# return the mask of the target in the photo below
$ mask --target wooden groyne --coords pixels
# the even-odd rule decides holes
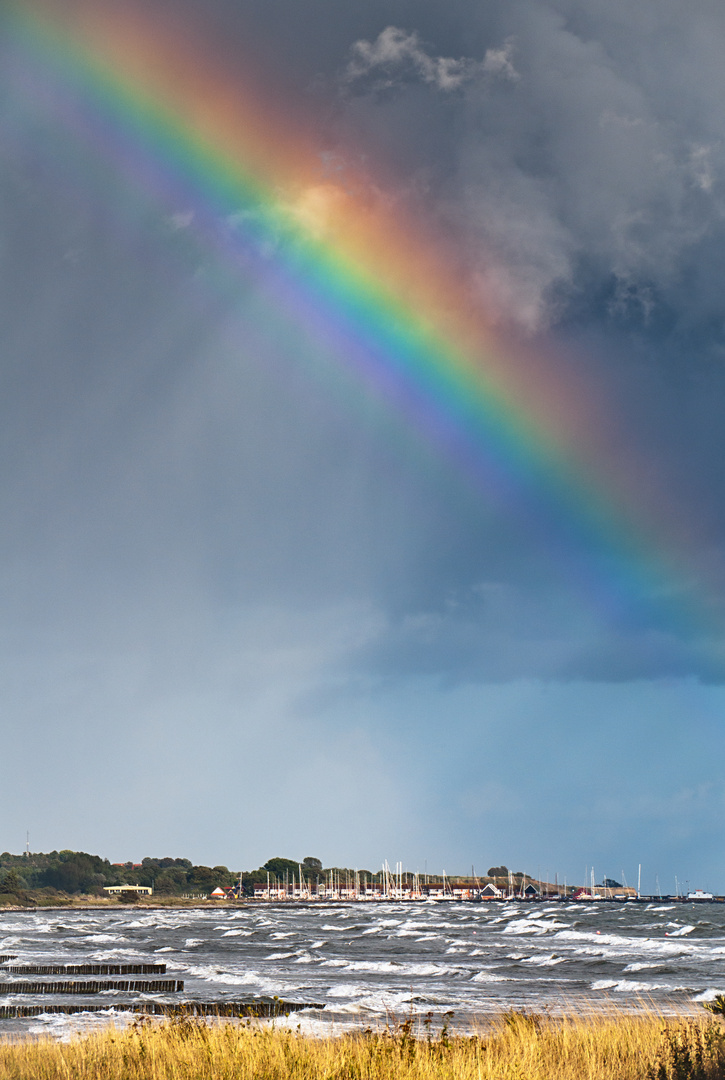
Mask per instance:
[[[0,982],[0,994],[31,994],[35,995],[66,994],[80,995],[85,994],[95,994],[107,991],[143,993],[178,993],[184,991],[184,982],[179,980],[144,980],[86,980],[77,982],[70,980],[48,982],[34,981]]]
[[[4,976],[73,976],[166,975],[165,963],[62,963],[38,964],[29,960],[15,964],[9,963],[19,958],[14,954],[0,954],[0,995],[47,996],[51,995],[88,996],[110,991],[126,994],[181,994],[184,990],[183,980],[166,978],[136,979],[96,979],[80,978],[7,980]],[[52,1014],[69,1015],[87,1013],[127,1013],[174,1018],[193,1017],[236,1017],[263,1018],[283,1016],[305,1009],[324,1009],[324,1003],[290,1001],[274,998],[252,998],[245,1001],[175,1001],[114,999],[99,1003],[82,1002],[20,1003],[0,1005],[0,1020],[29,1018]]]
[[[115,1012],[131,1012],[137,1014],[164,1016],[172,1018],[212,1016],[210,1017],[238,1017],[263,1018],[283,1016],[305,1009],[324,1009],[324,1004],[311,1002],[296,1002],[279,999],[261,999],[242,1002],[207,1002],[189,1001],[173,1005],[156,1002],[116,1003],[105,1005],[87,1004],[12,1005],[0,1007],[0,1019],[28,1018],[48,1014],[60,1014],[69,1015],[82,1013]]]
[[[145,964],[120,963],[116,964],[100,963],[89,963],[87,964],[61,964],[41,965],[27,964],[4,966],[0,969],[0,976],[4,973],[31,975],[166,975],[166,964]]]

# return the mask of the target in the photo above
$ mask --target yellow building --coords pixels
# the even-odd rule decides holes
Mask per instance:
[[[153,892],[153,888],[138,885],[124,884],[104,887],[103,891],[111,895],[117,895],[131,892],[150,896]]]

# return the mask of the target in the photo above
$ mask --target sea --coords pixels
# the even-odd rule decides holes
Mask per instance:
[[[445,1023],[456,1030],[471,1030],[502,1010],[554,1013],[655,1007],[665,1013],[695,1011],[725,989],[725,903],[560,903],[535,902],[347,903],[252,903],[244,907],[16,911],[0,913],[0,953],[17,955],[17,963],[166,963],[167,977],[185,980],[182,994],[139,994],[138,1000],[231,1002],[273,996],[314,1005],[279,1021],[311,1034],[399,1024],[412,1015],[419,1024],[428,1019],[434,1031]],[[108,1023],[127,1024],[129,1015],[113,1014],[114,1001],[129,1000],[129,995],[109,990],[87,998],[108,1011],[68,1016],[47,1013],[27,1019],[0,1019],[0,1034],[52,1034],[61,1038]],[[70,1000],[62,997],[4,994],[0,1005],[52,1004]],[[23,976],[5,974],[3,982]],[[74,1006],[86,999],[73,997]]]

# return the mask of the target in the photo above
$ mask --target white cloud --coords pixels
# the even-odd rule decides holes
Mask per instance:
[[[484,72],[496,76],[500,76],[512,80],[518,80],[520,77],[512,62],[512,57],[514,46],[514,39],[509,37],[502,48],[491,48],[486,51],[482,67]]]
[[[407,63],[412,66],[423,81],[434,85],[440,90],[449,91],[459,88],[467,77],[471,64],[464,59],[431,56],[423,47],[417,32],[409,33],[397,27],[390,26],[381,32],[375,41],[358,40],[352,48],[353,58],[347,68],[346,76],[348,81],[354,81],[376,69],[384,69],[388,74],[388,82],[392,84],[395,69]]]
[[[715,177],[712,160],[713,147],[702,145],[693,148],[690,157],[693,181],[703,192],[710,193],[713,188]]]

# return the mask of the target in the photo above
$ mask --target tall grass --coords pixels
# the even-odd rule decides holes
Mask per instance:
[[[477,1037],[425,1032],[416,1038],[412,1019],[380,1032],[361,1032],[317,1039],[288,1030],[227,1023],[205,1023],[183,1018],[162,1024],[138,1023],[125,1030],[110,1029],[61,1043],[48,1039],[0,1042],[0,1080],[206,1080],[450,1080],[655,1080],[714,1080],[725,1077],[725,1037],[720,1023],[712,1018],[665,1020],[653,1014],[547,1019],[512,1013],[497,1018]]]

